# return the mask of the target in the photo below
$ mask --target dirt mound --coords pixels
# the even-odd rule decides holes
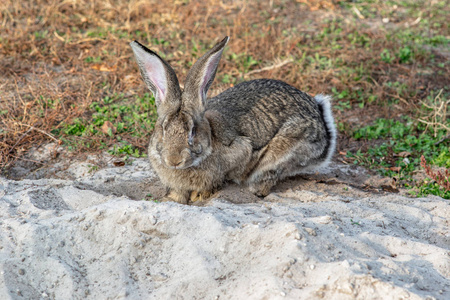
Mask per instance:
[[[0,299],[73,298],[180,298],[247,299],[278,298],[303,299],[404,298],[419,299],[429,297],[447,300],[450,296],[450,242],[449,233],[450,207],[449,202],[437,197],[414,199],[395,194],[381,194],[380,190],[368,188],[368,176],[360,170],[341,165],[324,175],[311,174],[291,179],[281,184],[264,200],[254,197],[241,187],[229,186],[218,192],[211,201],[195,206],[132,200],[157,198],[162,189],[155,175],[145,160],[136,160],[132,164],[118,167],[110,160],[103,169],[93,170],[92,164],[73,162],[68,168],[53,170],[53,174],[71,179],[26,179],[19,181],[0,179]]]

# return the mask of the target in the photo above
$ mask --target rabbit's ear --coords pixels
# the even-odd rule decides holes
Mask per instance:
[[[187,76],[185,86],[185,92],[190,96],[184,100],[190,101],[194,101],[193,105],[198,108],[204,108],[206,99],[206,94],[214,79],[221,56],[224,49],[229,39],[228,35],[222,41],[217,44],[197,61],[188,73]],[[197,103],[200,99],[201,103]],[[188,103],[184,103],[185,106]]]
[[[167,105],[167,102],[180,102],[181,98],[181,92],[176,74],[167,62],[166,62],[154,52],[144,46],[136,41],[132,41],[130,45],[133,51],[139,67],[142,76],[147,86],[152,92],[155,97],[157,108],[162,104]]]

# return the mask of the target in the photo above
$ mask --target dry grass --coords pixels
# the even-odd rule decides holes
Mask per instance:
[[[227,34],[232,38],[221,65],[212,94],[243,80],[262,77],[281,79],[312,94],[349,92],[342,98],[352,107],[336,111],[337,121],[354,126],[353,122],[367,122],[381,116],[393,117],[405,113],[411,113],[431,91],[444,88],[448,84],[449,64],[445,63],[448,50],[437,48],[414,52],[414,58],[405,63],[397,56],[390,61],[381,59],[383,51],[390,50],[393,56],[403,44],[394,38],[388,38],[392,34],[417,25],[418,14],[422,20],[436,19],[439,1],[427,1],[430,5],[403,7],[376,1],[356,7],[351,2],[326,0],[298,1],[220,1],[216,0],[137,1],[110,0],[20,1],[4,0],[0,6],[1,18],[0,63],[0,168],[4,169],[23,156],[30,148],[52,140],[60,141],[65,135],[59,130],[77,118],[89,121],[89,105],[108,96],[123,94],[125,100],[147,92],[139,76],[128,43],[135,38],[164,55],[177,72],[182,83],[190,65],[209,47]],[[117,140],[110,137],[87,136],[93,140],[89,151],[96,151],[100,145],[113,145]],[[430,36],[440,34],[448,37],[448,26],[444,23],[440,26],[424,25]],[[145,149],[147,138],[123,135],[138,149]],[[381,18],[387,16],[393,21],[383,26]],[[398,82],[404,88],[394,87],[388,82]],[[374,101],[364,101],[372,95]],[[431,62],[429,54],[435,55]],[[86,149],[79,145],[78,151]]]
[[[450,99],[444,99],[442,95],[442,88],[436,97],[435,97],[428,103],[424,101],[422,104],[424,106],[429,110],[424,113],[423,118],[419,118],[419,121],[427,125],[427,129],[429,126],[433,132],[437,132],[442,129],[446,130],[450,135],[450,126],[447,126],[448,121],[450,118],[450,109],[449,111],[450,103]],[[445,137],[449,139],[449,136]]]

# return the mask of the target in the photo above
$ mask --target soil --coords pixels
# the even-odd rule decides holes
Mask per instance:
[[[390,180],[369,173],[360,167],[339,163],[336,159],[324,173],[306,174],[284,180],[264,199],[250,194],[245,187],[228,184],[207,201],[190,205],[155,201],[163,195],[164,189],[146,159],[121,161],[106,154],[86,155],[83,159],[70,157],[55,145],[48,145],[31,153],[27,160],[11,169],[10,179],[0,178],[0,299],[99,299],[136,298],[215,299],[448,299],[450,295],[450,206],[448,201],[438,197],[408,198],[405,191],[396,187]]]

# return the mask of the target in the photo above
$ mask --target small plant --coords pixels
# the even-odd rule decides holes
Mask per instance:
[[[344,90],[339,92],[334,86],[332,89],[332,90],[334,97],[338,99],[344,99],[348,97],[350,93],[349,92],[348,90]]]
[[[387,49],[383,49],[383,50],[380,54],[382,61],[383,61],[389,64],[394,60],[394,57],[392,57],[389,50]]]
[[[37,40],[41,40],[47,38],[49,31],[47,30],[44,30],[40,31],[36,31],[35,30],[34,35],[36,39]]]
[[[351,108],[351,106],[350,101],[339,101],[337,105],[334,106],[335,109],[342,111],[346,110],[350,110]]]
[[[86,130],[86,126],[83,124],[81,120],[77,119],[75,119],[72,124],[67,124],[63,131],[66,135],[76,136],[80,136],[83,135]]]
[[[84,61],[88,63],[98,63],[102,62],[102,58],[99,56],[95,57],[89,56],[85,58]]]
[[[306,59],[309,60],[310,64],[313,65],[313,66],[323,70],[329,69],[333,66],[333,62],[330,58],[325,56],[321,56],[317,53],[315,53],[314,56],[307,56]]]
[[[401,48],[397,54],[400,63],[407,63],[411,61],[413,56],[413,53],[410,47],[408,46],[404,46],[406,47]]]
[[[98,171],[99,167],[96,165],[91,165],[90,164],[88,173],[93,173],[97,171]]]
[[[350,219],[351,223],[351,225],[355,225],[362,226],[359,222],[353,221],[353,219]]]
[[[260,63],[259,61],[254,59],[251,55],[243,54],[239,54],[233,53],[228,57],[232,60],[236,62],[236,65],[240,66],[241,70],[242,70],[242,74],[245,74],[249,72],[252,67],[257,65]]]
[[[427,176],[434,180],[437,184],[438,185],[444,189],[444,193],[446,193],[450,194],[450,173],[449,169],[447,169],[443,172],[439,171],[433,171],[429,165],[428,166],[425,158],[422,154],[421,159],[421,165],[424,169]]]
[[[143,201],[151,201],[155,203],[160,203],[160,201],[155,198],[154,197],[153,195],[149,193],[150,194],[148,194],[144,197]]]
[[[133,146],[129,144],[124,144],[120,146],[114,145],[112,149],[108,150],[107,152],[112,155],[117,156],[125,155],[134,157],[136,158],[143,157],[147,156],[145,154],[141,154],[139,150]]]

